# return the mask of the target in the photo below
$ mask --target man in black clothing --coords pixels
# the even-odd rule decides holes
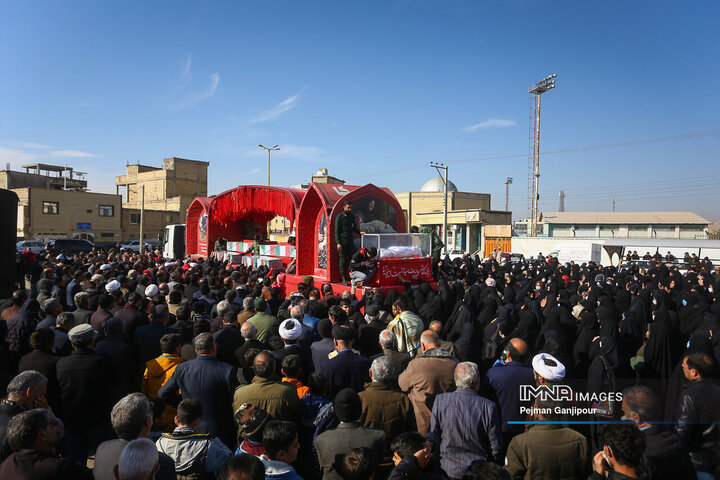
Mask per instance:
[[[112,317],[107,321],[105,330],[106,336],[104,339],[98,342],[95,348],[96,353],[109,357],[112,361],[114,368],[114,378],[115,380],[112,391],[107,393],[111,398],[111,402],[114,403],[129,393],[138,390],[140,386],[142,373],[141,366],[137,364],[137,360],[134,350],[128,343],[124,335],[124,321],[116,317]]]
[[[639,430],[644,433],[646,440],[646,447],[642,461],[642,471],[650,478],[654,480],[669,480],[683,478],[693,478],[695,473],[686,450],[683,446],[680,438],[674,430],[658,423],[650,423],[658,419],[660,412],[659,400],[650,388],[643,386],[629,387],[623,391],[622,409],[624,414],[623,419],[633,421]]]
[[[374,258],[377,254],[377,250],[374,246],[370,248],[360,248],[352,257],[349,265],[351,284],[354,286],[361,282],[366,286],[373,278],[377,268],[377,260]]]
[[[6,433],[10,422],[12,418],[21,413],[36,407],[47,408],[47,403],[44,396],[47,391],[47,379],[43,374],[30,370],[21,373],[12,379],[8,385],[7,390],[8,394],[6,398],[0,401],[0,460],[7,458],[12,452],[6,438]]]
[[[236,363],[241,367],[248,367],[253,366],[245,361],[245,354],[248,350],[253,349],[263,350],[267,348],[263,343],[257,340],[257,330],[254,324],[245,321],[240,328],[240,331],[245,341],[243,345],[237,348],[234,353]]]
[[[68,333],[73,347],[72,355],[60,359],[57,364],[57,376],[60,387],[63,418],[66,425],[66,442],[68,459],[82,463],[86,462],[89,449],[103,439],[103,435],[109,428],[109,416],[112,404],[109,400],[108,392],[114,383],[112,362],[109,358],[94,352],[95,333],[90,325],[84,324],[75,327]]]
[[[161,355],[160,340],[165,334],[170,332],[167,325],[169,318],[169,313],[166,305],[161,305],[154,306],[151,316],[151,322],[147,325],[139,327],[135,330],[134,341],[134,347],[137,355],[138,365],[145,365],[146,362],[155,358]]]
[[[115,317],[120,318],[125,322],[125,332],[130,339],[134,338],[134,333],[137,328],[148,324],[149,322],[147,315],[141,311],[142,297],[140,294],[133,292],[128,295],[126,304],[115,313]]]
[[[235,355],[235,351],[242,346],[245,342],[243,335],[237,324],[237,315],[233,309],[227,303],[227,308],[220,317],[222,324],[220,327],[213,335],[218,350],[217,359],[236,367],[240,366]]]
[[[595,454],[593,458],[593,472],[587,480],[608,480],[644,479],[648,478],[640,475],[640,466],[646,445],[645,438],[637,428],[631,425],[621,424],[612,424],[603,426],[602,433],[603,449]]]
[[[57,449],[62,438],[62,423],[48,409],[34,409],[19,414],[12,419],[8,428],[8,442],[14,453],[7,458],[0,466],[0,479],[40,479],[53,478],[62,479],[93,480],[92,472],[83,465],[79,465],[71,460],[58,457]]]
[[[77,308],[73,312],[74,318],[75,316],[76,325],[83,324],[90,324],[90,318],[94,312],[89,309],[89,303],[90,297],[88,293],[80,291],[73,298],[75,304]]]
[[[62,418],[61,411],[60,396],[56,370],[57,363],[60,357],[52,351],[54,339],[54,335],[52,329],[42,329],[32,333],[30,338],[30,342],[34,350],[22,357],[19,363],[18,371],[21,372],[32,370],[42,374],[47,378],[47,390],[46,397],[49,405],[58,416]]]
[[[683,373],[688,382],[679,400],[676,429],[688,451],[694,468],[700,473],[717,472],[720,463],[717,452],[719,434],[718,430],[720,419],[720,386],[716,385],[712,380],[715,363],[707,353],[695,353],[685,356],[682,362]]]
[[[343,203],[343,211],[335,218],[335,237],[339,258],[339,267],[343,285],[348,285],[348,275],[346,270],[355,251],[353,233],[364,234],[364,232],[360,232],[357,227],[355,221],[355,217],[352,212],[352,202],[348,200]]]

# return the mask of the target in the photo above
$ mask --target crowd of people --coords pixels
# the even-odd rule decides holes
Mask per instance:
[[[435,259],[433,285],[414,278],[398,278],[399,288],[388,291],[363,286],[360,278],[337,294],[330,284],[316,285],[313,276],[304,277],[295,291],[283,292],[287,274],[261,266],[256,269],[203,259],[166,260],[157,252],[134,253],[113,248],[82,254],[24,252],[18,259],[17,290],[0,305],[0,385],[8,394],[0,403],[0,478],[191,479],[321,479],[325,480],[476,479],[692,479],[720,478],[720,308],[720,268],[704,263],[681,273],[677,266],[657,257],[647,265],[618,269],[593,263],[560,263],[554,258],[509,262],[474,257]],[[529,386],[535,395],[520,394]]]

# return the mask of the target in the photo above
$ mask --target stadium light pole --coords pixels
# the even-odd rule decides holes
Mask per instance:
[[[508,211],[509,203],[509,184],[513,184],[513,178],[511,177],[507,177],[505,183],[505,211]]]
[[[266,147],[261,144],[258,144],[259,147],[265,150],[267,150],[268,154],[268,158],[267,179],[267,186],[270,186],[270,155],[271,151],[275,150],[279,150],[278,145],[274,145],[273,147]]]
[[[539,161],[540,155],[539,150],[540,128],[540,111],[541,95],[556,87],[555,86],[555,79],[558,74],[552,74],[542,79],[529,89],[528,93],[534,94],[534,134],[533,157],[533,168],[531,208],[531,236],[537,236],[539,192],[539,180],[540,176],[539,169]]]

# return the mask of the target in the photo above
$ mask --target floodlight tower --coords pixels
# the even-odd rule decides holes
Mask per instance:
[[[528,182],[531,186],[530,199],[530,236],[537,236],[539,192],[539,162],[540,116],[541,95],[554,88],[557,74],[552,74],[538,82],[527,91],[533,95],[534,103],[531,115],[531,130],[533,133],[532,151],[529,159],[531,164],[530,173],[531,177]]]
[[[505,211],[508,211],[509,205],[509,185],[513,183],[513,178],[511,177],[507,177],[505,182]]]

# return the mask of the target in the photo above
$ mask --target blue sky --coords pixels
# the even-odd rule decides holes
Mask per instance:
[[[528,85],[557,72],[557,88],[543,96],[541,151],[541,210],[557,211],[559,190],[566,190],[566,210],[609,210],[614,196],[617,210],[689,210],[720,221],[720,118],[718,2],[612,1],[406,1],[264,1],[224,2],[2,2],[0,22],[0,165],[33,162],[68,164],[88,173],[91,190],[114,192],[114,176],[123,173],[126,162],[160,166],[163,157],[175,156],[210,161],[209,193],[214,194],[240,184],[266,183],[266,154],[256,144],[281,145],[273,155],[271,174],[274,185],[291,185],[306,181],[321,166],[352,184],[374,183],[397,192],[415,190],[436,174],[429,161],[449,163],[451,180],[463,191],[492,193],[492,208],[504,208],[504,179],[512,176],[510,204],[514,219],[526,217],[530,99]]]

